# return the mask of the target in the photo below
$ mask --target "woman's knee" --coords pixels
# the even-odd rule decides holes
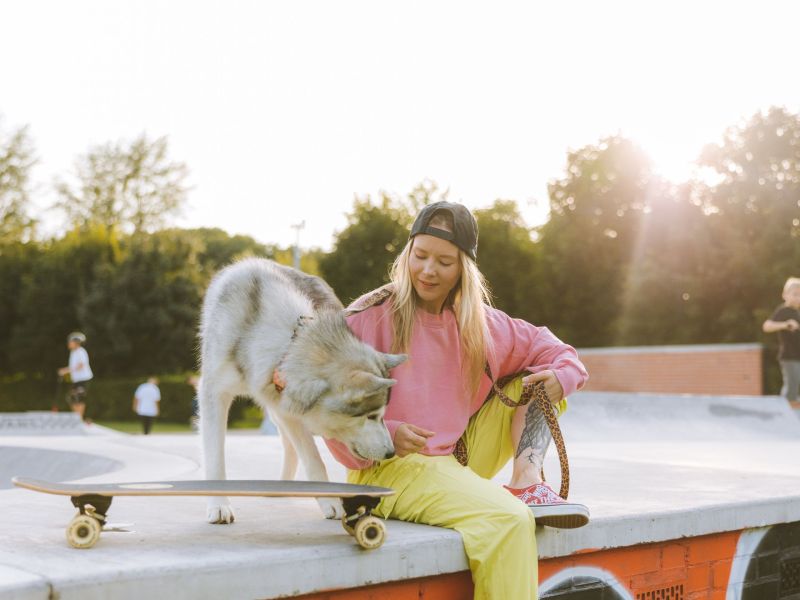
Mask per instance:
[[[516,526],[522,528],[531,527],[535,528],[535,521],[532,510],[525,504],[521,501],[517,500],[516,504],[511,512],[515,525]]]
[[[497,506],[491,515],[487,515],[487,520],[492,521],[497,529],[500,529],[507,533],[520,532],[526,532],[522,535],[532,535],[535,531],[535,521],[531,509],[522,502],[509,494],[509,498]]]

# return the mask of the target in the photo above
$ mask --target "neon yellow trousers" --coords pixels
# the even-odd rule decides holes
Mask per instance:
[[[348,472],[348,481],[352,483],[390,487],[396,490],[396,495],[383,499],[374,513],[381,517],[450,528],[461,533],[475,588],[474,599],[479,600],[535,600],[537,596],[538,568],[534,518],[530,509],[500,486],[489,480],[515,455],[510,433],[514,410],[493,397],[472,418],[464,435],[468,454],[468,467],[462,466],[453,455],[431,456],[413,454],[384,461],[368,469]],[[510,398],[518,400],[522,390],[521,378],[517,378],[503,389]],[[565,410],[567,401],[563,400],[558,412]]]

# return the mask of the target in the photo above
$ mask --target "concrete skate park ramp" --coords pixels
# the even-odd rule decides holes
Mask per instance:
[[[80,417],[74,413],[56,413],[48,411],[31,411],[22,413],[0,413],[0,489],[12,488],[11,480],[12,476],[23,476],[55,481],[68,481],[102,474],[123,468],[121,462],[103,457],[81,452],[32,447],[4,446],[2,441],[4,436],[44,437],[59,436],[87,436],[87,431]]]
[[[15,476],[21,476],[59,482],[64,481],[69,481],[102,474],[121,469],[124,465],[118,461],[86,453],[69,451],[27,447],[4,446],[0,444],[0,489],[12,488],[11,478]]]
[[[79,416],[75,413],[62,413],[47,411],[30,411],[18,413],[0,413],[0,436],[7,435],[17,436],[24,435],[33,435],[37,436],[48,435],[86,435],[85,428]]]
[[[565,436],[572,440],[583,442],[625,443],[630,442],[752,442],[762,439],[775,440],[800,440],[800,419],[784,398],[776,396],[717,396],[608,392],[580,392],[569,398],[569,408],[561,419]]]

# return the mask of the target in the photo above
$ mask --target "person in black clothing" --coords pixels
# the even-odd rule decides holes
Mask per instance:
[[[762,328],[764,332],[769,333],[777,332],[779,336],[779,347],[778,358],[781,368],[783,379],[783,386],[780,394],[790,401],[797,401],[800,384],[800,278],[790,277],[785,283],[782,296],[784,301],[763,324]]]

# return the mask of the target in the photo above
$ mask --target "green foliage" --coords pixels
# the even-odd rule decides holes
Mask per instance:
[[[24,241],[33,229],[34,221],[30,216],[30,171],[36,160],[32,142],[26,126],[7,133],[0,127],[0,252],[4,251],[2,246],[9,243]]]
[[[187,231],[198,240],[199,244],[197,260],[205,271],[207,276],[211,276],[215,273],[236,260],[250,256],[259,256],[273,258],[277,248],[271,246],[266,246],[257,242],[251,236],[237,235],[231,235],[219,228],[199,228]]]
[[[331,253],[319,257],[319,273],[331,286],[345,305],[367,292],[387,282],[391,265],[406,243],[413,218],[422,206],[435,201],[447,199],[448,191],[440,191],[435,183],[425,180],[413,188],[405,198],[398,198],[381,191],[380,200],[374,203],[370,197],[355,198],[352,212],[347,215],[348,225],[344,230],[336,234],[334,247]]]
[[[408,236],[410,215],[403,205],[399,205],[384,195],[377,206],[368,197],[354,200],[353,213],[348,215],[348,226],[337,235],[333,251],[320,259],[319,267],[322,276],[331,286],[345,305],[364,293],[385,283],[388,279],[388,271],[394,259],[403,247]]]
[[[69,383],[59,383],[55,377],[38,375],[30,377],[18,376],[0,380],[0,412],[19,412],[31,410],[51,410],[70,411],[66,398],[69,387]],[[114,420],[125,421],[137,419],[133,407],[133,394],[138,386],[146,377],[105,377],[92,380],[87,403],[87,417],[96,420]],[[167,422],[187,423],[193,411],[194,389],[187,382],[187,377],[182,374],[160,376],[159,388],[162,396],[159,420]],[[231,411],[230,420],[241,419],[248,407],[246,402],[235,402]]]
[[[93,285],[96,273],[107,265],[117,264],[120,252],[119,243],[114,231],[108,231],[101,227],[94,227],[83,232],[73,231],[61,239],[48,241],[31,261],[21,278],[16,307],[16,321],[12,326],[5,353],[10,358],[4,372],[30,372],[53,371],[66,364],[66,334],[77,329],[87,329],[87,319],[83,302]],[[86,330],[87,335],[92,336],[93,331]]]
[[[147,236],[134,236],[126,240],[123,256],[117,263],[98,266],[95,278],[80,303],[81,314],[85,315],[83,322],[91,341],[92,354],[98,375],[146,373],[164,370],[170,372],[190,368],[195,359],[196,326],[202,297],[207,281],[198,262],[199,240],[188,232],[166,230]]]
[[[726,131],[721,143],[706,147],[699,163],[712,172],[715,185],[697,184],[697,199],[708,215],[708,230],[712,240],[704,280],[705,284],[704,309],[710,312],[714,306],[724,306],[716,323],[710,325],[708,334],[723,341],[744,341],[752,339],[752,329],[761,323],[781,301],[780,292],[787,277],[798,274],[800,262],[800,118],[782,108],[773,108],[765,113],[758,113],[748,121]]]
[[[573,345],[592,346],[612,345],[616,343],[627,273],[635,246],[642,216],[652,201],[653,190],[658,188],[658,182],[651,172],[648,158],[631,142],[619,137],[612,137],[569,154],[566,176],[549,184],[551,219],[538,231],[542,264],[540,280],[548,300],[545,305],[544,318],[554,331]]]
[[[11,339],[14,324],[18,322],[20,309],[19,296],[23,280],[30,272],[34,263],[41,257],[42,249],[35,243],[8,242],[0,246],[0,366],[7,366],[11,365],[12,352]],[[0,373],[5,369],[0,368]]]
[[[474,211],[479,229],[478,264],[491,289],[495,306],[510,314],[534,323],[542,322],[541,310],[542,302],[541,293],[543,288],[539,280],[540,260],[538,247],[531,237],[531,230],[525,223],[514,201],[498,200],[489,208]]]
[[[39,246],[33,243],[10,245],[0,259],[0,317],[0,333],[7,333],[0,340],[0,374],[25,373],[52,373],[67,362],[65,335],[75,329],[86,332],[92,367],[98,377],[156,372],[193,370],[196,366],[196,334],[202,297],[209,280],[218,270],[241,256],[270,254],[274,251],[246,236],[230,236],[217,229],[169,230],[120,237],[100,224],[82,230],[73,230],[65,236]]]

